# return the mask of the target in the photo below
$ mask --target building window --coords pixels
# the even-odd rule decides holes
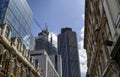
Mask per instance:
[[[0,69],[2,66],[1,67],[2,62],[2,54],[0,54]]]
[[[16,39],[16,47],[18,50],[19,46],[19,41],[20,40]]]
[[[19,67],[18,77],[21,77],[22,71],[22,67]]]
[[[12,72],[15,76],[16,70],[16,62],[14,58],[12,66]]]
[[[22,54],[25,55],[25,48],[26,50],[24,43],[23,45],[23,49]]]
[[[5,52],[3,55],[2,64],[2,68],[7,72],[8,67],[9,65],[9,57],[10,59],[9,51],[8,50],[4,50]]]
[[[55,67],[57,71],[58,69],[58,64],[57,55],[55,55]]]
[[[0,69],[2,67],[2,63],[3,55],[4,51],[3,53],[4,48],[0,43]]]
[[[27,70],[28,72],[27,67],[24,72],[25,77],[28,77],[27,72]]]
[[[10,31],[8,27],[6,27],[5,33],[5,37],[8,38],[9,38],[9,33]]]
[[[29,69],[26,69],[26,76],[24,77],[30,77]]]
[[[35,61],[35,66],[37,69],[38,65],[39,62],[37,58]]]
[[[20,52],[23,53],[23,44],[21,44],[20,47]]]

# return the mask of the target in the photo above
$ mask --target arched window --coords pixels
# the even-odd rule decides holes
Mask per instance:
[[[14,58],[12,65],[12,72],[15,76],[16,72],[16,62]]]
[[[25,52],[26,48],[24,44],[23,45],[23,51],[22,52],[23,56],[25,56]]]
[[[22,66],[20,66],[19,69],[18,73],[18,77],[21,77],[22,75],[21,76],[22,72]]]
[[[22,54],[23,50],[23,44],[20,44],[20,51]]]
[[[7,71],[9,64],[9,60],[10,56],[9,51],[5,49],[4,51],[5,53],[3,55],[2,64],[2,68]]]
[[[11,28],[9,24],[4,24],[3,27],[3,35],[8,39],[12,38],[11,37]]]
[[[4,49],[3,45],[0,44],[0,67],[2,67],[2,62],[4,51]]]
[[[16,39],[15,44],[17,49],[19,49],[19,41],[20,40]]]
[[[6,27],[5,33],[5,37],[8,38],[9,38],[9,31],[10,33],[9,27]]]

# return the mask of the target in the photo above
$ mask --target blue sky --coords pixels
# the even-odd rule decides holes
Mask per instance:
[[[84,16],[83,18],[84,14],[84,0],[28,0],[30,6],[33,12],[33,18],[34,18],[38,21],[42,28],[44,28],[45,24],[46,23],[48,27],[50,33],[51,32],[52,32],[57,35],[60,33],[61,29],[62,28],[67,27],[71,27],[77,34],[79,47],[81,64],[81,69],[83,70],[82,72],[82,76],[80,77],[85,77],[85,71],[87,71],[82,69],[86,69],[86,59],[85,50],[83,48],[83,44],[84,28]],[[36,22],[33,22],[32,25],[32,31],[33,35],[37,36],[37,34],[41,31],[39,27],[34,23]]]
[[[82,16],[84,13],[84,0],[28,0],[29,3],[33,12],[33,16],[39,23],[43,28],[45,24],[46,23],[48,27],[50,32],[53,32],[57,34],[60,33],[61,28],[65,27],[69,27],[74,28],[72,29],[78,33],[80,32],[80,30],[82,27],[84,23],[84,21]],[[35,23],[34,21],[34,25],[33,27],[34,33],[32,34],[36,35],[37,35],[37,34],[40,30]]]

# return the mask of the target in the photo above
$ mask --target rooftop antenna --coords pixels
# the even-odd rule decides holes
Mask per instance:
[[[48,31],[48,27],[46,22],[45,25],[45,26],[44,30],[47,31]]]

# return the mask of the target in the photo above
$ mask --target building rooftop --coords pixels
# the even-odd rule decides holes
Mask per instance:
[[[72,28],[66,27],[67,28],[62,28],[61,31],[61,33],[63,33],[67,31],[72,31]]]

